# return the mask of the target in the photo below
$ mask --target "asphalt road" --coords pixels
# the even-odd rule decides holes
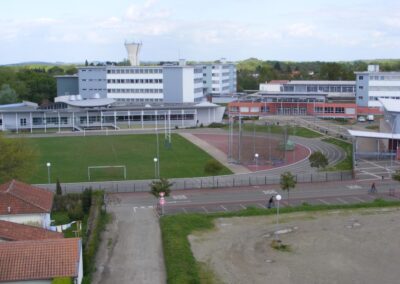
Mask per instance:
[[[171,214],[197,212],[208,213],[239,210],[244,209],[249,206],[253,206],[261,208],[266,208],[267,202],[272,195],[281,194],[283,198],[281,202],[281,206],[294,205],[300,205],[304,203],[315,204],[348,204],[373,201],[377,198],[382,198],[388,200],[400,200],[400,193],[399,184],[391,180],[375,181],[378,193],[374,194],[367,193],[373,183],[369,181],[360,182],[354,181],[302,184],[298,184],[296,188],[290,191],[289,200],[286,192],[281,191],[278,185],[272,186],[257,186],[236,188],[216,189],[211,189],[177,190],[172,192],[171,196],[166,198],[166,204],[164,207],[164,214]],[[148,193],[127,193],[109,194],[108,197],[109,202],[113,202],[114,206],[129,207],[135,212],[145,209],[155,208],[158,200]]]

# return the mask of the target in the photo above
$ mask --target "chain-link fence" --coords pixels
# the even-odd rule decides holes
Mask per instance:
[[[280,183],[280,175],[246,174],[244,175],[235,175],[208,177],[189,178],[169,179],[173,184],[172,190],[192,189],[215,188],[240,187],[253,186],[272,185]],[[64,193],[75,193],[82,192],[85,188],[89,188],[103,190],[110,193],[131,192],[146,192],[150,191],[150,184],[153,180],[133,180],[131,181],[120,181],[98,182],[66,183],[61,185]],[[321,182],[336,181],[351,180],[353,176],[351,171],[344,171],[340,172],[324,172],[305,174],[300,174],[294,175],[298,183],[306,183]],[[54,184],[38,184],[37,186],[55,191],[56,185]]]

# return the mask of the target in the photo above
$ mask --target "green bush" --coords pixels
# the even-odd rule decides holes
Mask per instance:
[[[204,172],[205,174],[214,176],[219,174],[222,171],[223,167],[218,161],[214,160],[210,160],[208,161],[207,161],[204,167]]]
[[[69,277],[57,277],[52,280],[52,284],[73,284],[73,282],[71,278]]]
[[[84,213],[87,214],[88,214],[92,203],[92,189],[90,188],[86,188],[82,194],[82,208]]]
[[[222,123],[217,123],[215,122],[208,125],[209,128],[222,128],[226,125]]]
[[[84,216],[84,212],[80,203],[77,203],[76,205],[68,210],[68,217],[72,220],[83,220]]]

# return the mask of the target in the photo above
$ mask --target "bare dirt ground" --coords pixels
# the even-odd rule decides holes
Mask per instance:
[[[280,215],[280,224],[278,231],[288,229],[292,232],[278,234],[283,244],[290,245],[290,251],[278,251],[270,246],[272,240],[277,229],[275,216],[249,217],[216,219],[216,229],[210,232],[204,232],[189,236],[193,252],[197,260],[204,263],[213,270],[222,283],[286,283],[306,284],[315,283],[321,284],[341,283],[386,284],[400,283],[400,271],[399,267],[400,251],[400,208],[390,209],[365,209],[361,210],[308,213],[297,213]]]

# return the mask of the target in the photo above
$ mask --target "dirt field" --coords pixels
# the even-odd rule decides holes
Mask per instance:
[[[314,213],[299,213],[280,216],[281,225],[278,230],[289,229],[293,232],[279,234],[282,243],[290,245],[290,252],[273,249],[270,245],[276,231],[275,216],[265,217],[229,218],[216,220],[216,228],[213,232],[201,233],[189,237],[193,252],[197,260],[206,263],[216,274],[223,283],[294,283],[298,284],[323,283],[357,283],[386,284],[400,283],[399,261],[400,257],[400,208],[394,209],[375,209],[351,211]]]

